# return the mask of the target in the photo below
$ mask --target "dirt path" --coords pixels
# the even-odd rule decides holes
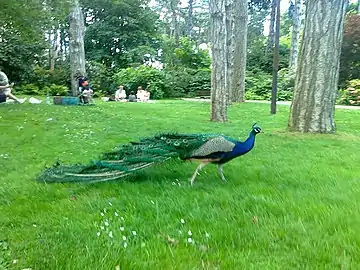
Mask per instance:
[[[356,110],[360,110],[360,106],[351,106],[339,105],[335,105],[336,109]],[[189,98],[188,98],[184,98],[181,100],[189,101],[206,102],[210,102],[210,99]],[[246,100],[246,103],[261,103],[270,104],[270,101],[260,100]],[[290,106],[291,102],[289,101],[278,101],[277,104],[280,105],[285,105]]]

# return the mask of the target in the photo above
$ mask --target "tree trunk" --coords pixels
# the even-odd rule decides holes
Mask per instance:
[[[84,31],[85,31],[83,14],[79,5],[79,0],[74,0],[73,5],[72,11],[70,15],[69,43],[70,65],[71,73],[72,89],[72,93],[75,97],[78,93],[78,82],[76,79],[76,75],[82,75],[84,76],[86,72],[85,67],[85,62],[84,39]]]
[[[212,57],[211,100],[211,121],[224,122],[228,120],[227,111],[228,81],[227,77],[228,73],[227,71],[228,53],[227,47],[228,35],[226,27],[226,12],[225,8],[226,4],[226,0],[210,0],[211,29],[212,51]]]
[[[227,67],[226,71],[227,71],[226,79],[227,78],[227,89],[226,98],[229,106],[231,104],[232,100],[231,95],[232,97],[232,91],[235,86],[233,85],[233,81],[234,69],[233,71],[235,58],[234,51],[235,47],[234,24],[235,0],[226,0],[225,3],[225,24],[227,36],[226,45],[225,49],[226,47],[227,53],[226,51],[228,61],[226,63]]]
[[[195,0],[189,0],[188,3],[188,27],[187,31],[188,29],[188,35],[190,39],[192,37],[193,25],[193,1]]]
[[[329,133],[335,131],[334,115],[339,73],[339,63],[343,33],[344,19],[348,0],[314,0],[307,2],[304,33],[302,39],[295,84],[294,95],[289,118],[289,128],[294,131],[321,133]]]
[[[233,74],[231,86],[231,91],[232,95],[231,97],[233,102],[244,102],[245,90],[245,78],[247,55],[247,39],[248,17],[248,0],[235,0],[234,21],[234,59]]]
[[[276,0],[272,0],[271,7],[270,19],[269,30],[268,41],[267,48],[267,52],[268,52],[272,51],[274,44],[274,28],[275,22],[276,4]]]
[[[175,39],[178,44],[179,38],[179,27],[177,11],[178,7],[178,0],[170,0],[171,17],[172,19],[172,35]]]
[[[292,32],[291,47],[290,54],[289,67],[289,71],[295,71],[296,69],[297,62],[298,58],[298,46],[301,23],[300,17],[301,1],[299,0],[295,0],[294,5],[294,11],[292,23]]]

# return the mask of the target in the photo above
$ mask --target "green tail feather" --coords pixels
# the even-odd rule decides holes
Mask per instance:
[[[149,167],[172,158],[176,158],[185,159],[191,156],[191,153],[205,143],[209,139],[219,135],[213,134],[187,134],[165,133],[149,138],[142,139],[138,142],[131,142],[125,145],[121,145],[113,151],[105,153],[101,156],[100,160],[94,162],[88,165],[63,165],[57,164],[51,168],[45,169],[37,179],[38,181],[49,182],[102,182],[122,178]]]

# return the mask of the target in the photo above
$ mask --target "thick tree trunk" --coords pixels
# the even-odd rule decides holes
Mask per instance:
[[[245,90],[245,78],[247,55],[247,39],[248,17],[248,0],[235,0],[234,21],[234,58],[233,75],[231,85],[231,91],[232,95],[231,97],[233,102],[244,102]]]
[[[271,5],[270,21],[269,28],[268,42],[267,47],[267,52],[268,52],[272,51],[274,44],[274,30],[275,22],[276,4],[276,0],[272,0]]]
[[[193,28],[193,1],[195,0],[188,0],[188,30],[187,28],[188,35],[191,39],[192,36]]]
[[[228,120],[227,107],[228,102],[227,99],[229,93],[228,88],[227,70],[228,54],[227,45],[228,35],[226,27],[226,12],[225,8],[226,4],[226,0],[210,0],[211,29],[212,51],[212,75],[211,86],[212,84],[211,93],[211,120],[213,121],[224,122]]]
[[[307,132],[326,133],[335,132],[335,126],[334,117],[339,71],[339,63],[343,33],[344,19],[348,0],[313,0],[307,2],[306,9],[305,27],[301,45],[295,85],[294,94],[289,120],[289,128],[294,131]]]
[[[71,73],[72,89],[72,93],[75,97],[78,93],[78,82],[76,79],[76,75],[85,75],[86,72],[85,67],[85,62],[84,39],[84,31],[85,31],[83,14],[79,5],[79,0],[74,0],[73,4],[73,8],[70,17],[69,42],[70,65]]]
[[[291,51],[290,49],[289,71],[295,71],[296,69],[297,62],[298,58],[299,37],[301,24],[300,16],[301,2],[300,0],[295,0],[294,5],[294,10],[292,28]]]

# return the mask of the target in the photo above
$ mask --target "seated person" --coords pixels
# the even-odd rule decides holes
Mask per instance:
[[[5,102],[6,102],[6,99],[9,98],[17,102],[18,103],[24,103],[26,99],[19,99],[12,94],[11,92],[11,88],[13,85],[14,84],[9,85],[9,81],[7,75],[3,72],[1,71],[1,67],[0,69],[0,103]]]
[[[115,93],[115,101],[124,101],[122,100],[126,99],[126,92],[123,87],[123,85],[120,85],[116,92]]]
[[[129,97],[128,98],[128,102],[137,102],[137,97],[134,93],[134,91],[131,91]]]
[[[88,104],[92,99],[93,90],[91,89],[90,88],[88,80],[86,77],[83,76],[79,78],[79,94],[80,102],[83,104]]]
[[[137,99],[141,102],[143,101],[144,97],[144,89],[143,91],[142,86],[139,86],[137,92],[136,97],[137,95]]]
[[[143,101],[145,102],[149,101],[150,97],[150,92],[148,88],[147,87],[143,93]]]

